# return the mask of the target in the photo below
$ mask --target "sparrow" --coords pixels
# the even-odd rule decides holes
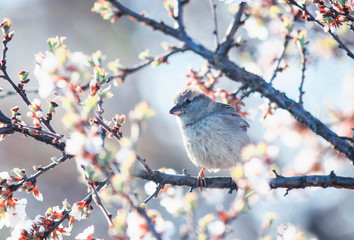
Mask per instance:
[[[249,125],[237,112],[235,108],[230,105],[217,102],[212,99],[196,87],[192,87],[188,86],[176,93],[173,102],[174,106],[170,109],[169,113],[177,116],[177,121],[183,138],[183,142],[189,158],[193,164],[202,168],[199,173],[197,183],[201,190],[203,186],[207,186],[204,174],[205,168],[209,171],[215,172],[219,170],[226,170],[232,168],[241,158],[241,149],[250,142],[247,132]]]

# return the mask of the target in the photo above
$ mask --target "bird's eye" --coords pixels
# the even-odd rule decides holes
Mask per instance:
[[[191,103],[191,101],[192,100],[188,99],[185,101],[185,105],[186,103],[187,105]]]

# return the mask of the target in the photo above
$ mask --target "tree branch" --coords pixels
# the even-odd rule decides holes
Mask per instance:
[[[64,221],[69,217],[71,210],[64,212],[64,216],[57,221],[56,221],[51,229],[44,233],[43,238],[44,239],[46,240],[53,231]],[[103,181],[98,183],[97,188],[96,186],[95,190],[98,191],[108,183],[109,179],[110,178],[108,178]],[[92,199],[92,192],[86,196],[81,202],[84,202],[91,203]]]
[[[0,99],[3,98],[5,98],[9,96],[15,95],[18,93],[15,91],[5,91],[7,92],[2,92],[0,95]],[[26,93],[38,93],[38,89],[26,89]]]
[[[0,62],[0,71],[2,71],[3,75],[0,77],[6,80],[27,105],[28,106],[32,105],[31,104],[24,91],[23,91],[17,86],[15,84],[10,77],[7,72],[6,68],[6,53],[8,49],[7,44],[11,39],[8,39],[8,37],[6,35],[5,38],[3,42],[3,54],[2,58]],[[41,122],[45,125],[48,130],[53,133],[57,133],[55,131],[47,120],[42,117],[41,119],[40,117]]]
[[[93,183],[89,183],[89,184],[91,188],[91,195],[95,196],[93,197],[94,201],[99,208],[100,208],[106,219],[108,223],[110,229],[114,224],[112,220],[112,213],[111,215],[103,204],[97,190],[94,185]]]
[[[110,2],[118,9],[119,9],[119,15],[122,16],[127,15],[132,17],[138,21],[143,23],[153,28],[153,30],[158,30],[166,34],[174,36],[178,36],[179,34],[177,30],[169,26],[162,22],[158,22],[153,19],[149,18],[137,13],[126,7],[117,0],[107,0]]]
[[[53,134],[49,135],[45,134],[46,133],[41,133],[41,130],[35,130],[38,133],[34,133],[34,130],[28,128],[24,126],[16,124],[9,124],[3,127],[0,127],[0,134],[11,134],[15,131],[20,133],[26,136],[29,136],[33,138],[38,141],[43,142],[54,147],[62,152],[64,152],[65,148],[65,143],[58,138],[53,136]],[[0,110],[0,122],[1,122],[5,123],[1,116],[1,114],[3,115]]]
[[[305,176],[289,177],[285,177],[278,175],[274,178],[270,179],[270,186],[272,189],[281,188],[287,188],[288,190],[300,188],[314,187],[318,187],[325,188],[330,187],[344,189],[349,189],[354,190],[354,178],[336,176],[333,171],[328,175],[311,175]]]
[[[122,16],[126,15],[129,16],[133,17],[136,21],[140,22],[147,26],[149,26],[154,30],[158,30],[165,34],[175,37],[175,38],[180,40],[188,46],[189,47],[185,49],[194,51],[199,54],[207,54],[207,50],[204,46],[193,41],[189,36],[182,32],[167,25],[163,22],[162,21],[158,22],[153,19],[146,17],[143,16],[137,13],[126,7],[118,1],[116,0],[107,0],[110,2],[121,12],[118,13]]]
[[[180,31],[185,34],[185,27],[183,21],[183,7],[186,2],[183,0],[177,0],[177,10],[173,15],[176,21],[177,21],[177,25],[179,30]]]
[[[263,79],[256,75],[245,70],[234,63],[227,59],[224,60],[213,65],[215,68],[219,69],[232,80],[246,84],[251,90],[259,92],[263,96],[267,98],[272,102],[276,103],[278,107],[288,111],[297,121],[306,126],[315,133],[325,139],[332,144],[335,149],[346,156],[348,158],[354,163],[354,147],[328,128],[326,125],[316,118],[309,112],[304,109],[302,105],[287,97],[286,94],[279,91],[274,88]]]
[[[137,176],[139,178],[155,182],[157,184],[162,186],[166,184],[170,184],[174,186],[186,186],[191,187],[191,189],[197,188],[201,187],[197,183],[197,178],[186,174],[180,175],[176,175],[164,173],[156,170],[155,169],[154,174],[151,174],[144,172],[139,173]],[[211,178],[205,178],[206,182],[206,186],[203,186],[203,188],[220,188],[229,189],[230,192],[237,190],[237,186],[230,177],[215,177]]]
[[[127,68],[121,68],[120,71],[121,73],[118,75],[111,76],[108,78],[109,80],[110,81],[116,78],[120,78],[124,81],[127,75],[131,74],[140,70],[150,65],[153,61],[166,62],[167,62],[168,58],[173,55],[177,53],[186,51],[187,50],[182,47],[182,48],[175,47],[171,47],[168,51],[163,54],[160,55],[155,57],[150,57],[150,58],[135,65],[131,67]]]
[[[284,40],[282,53],[278,59],[277,65],[275,69],[272,77],[269,82],[271,85],[273,81],[276,78],[277,74],[280,70],[280,64],[284,57],[286,50],[291,38],[291,33],[294,25],[292,25],[290,30],[287,33]],[[283,70],[282,68],[281,70]]]
[[[215,41],[215,48],[216,50],[219,46],[219,42],[218,29],[217,17],[216,10],[217,5],[215,4],[214,0],[209,0],[210,5],[211,9],[211,11],[214,23],[214,29],[213,33]]]
[[[354,178],[337,176],[332,171],[330,175],[308,175],[292,177],[284,177],[280,175],[276,174],[276,178],[269,178],[269,185],[271,189],[285,188],[289,190],[294,189],[300,188],[317,187],[325,188],[330,187],[344,189],[354,189]],[[164,173],[156,170],[154,175],[143,172],[139,173],[136,177],[146,180],[152,181],[159,185],[163,185],[168,184],[175,186],[188,186],[192,188],[192,189],[200,187],[197,184],[197,177],[193,177],[188,175],[176,175]],[[216,188],[229,189],[229,191],[237,190],[237,185],[233,181],[231,177],[212,177],[210,178],[206,178],[206,184],[205,188]]]
[[[140,206],[138,206],[135,204],[134,203],[130,197],[124,194],[122,196],[127,200],[130,205],[131,206],[146,220],[148,227],[148,228],[153,235],[157,240],[161,240],[162,239],[160,235],[157,232],[155,228],[154,224],[151,219],[147,214],[145,210],[145,209]]]
[[[354,146],[350,144],[328,128],[326,125],[316,118],[310,113],[304,109],[302,105],[289,98],[283,93],[274,88],[261,77],[247,71],[228,59],[227,56],[220,58],[220,55],[209,50],[202,45],[195,42],[187,35],[181,35],[174,29],[163,23],[159,23],[149,18],[144,17],[123,6],[122,4],[115,0],[109,0],[116,7],[125,14],[133,17],[139,21],[160,31],[166,34],[174,37],[182,41],[186,50],[190,50],[194,52],[207,60],[212,67],[219,70],[225,74],[230,80],[239,82],[249,87],[250,91],[254,92],[258,92],[263,96],[267,98],[272,102],[276,103],[278,107],[288,111],[299,122],[306,126],[315,133],[328,141],[338,151],[343,154],[354,163]]]
[[[306,47],[304,47],[300,50],[301,58],[301,63],[302,67],[301,74],[301,80],[299,88],[299,99],[298,101],[302,106],[303,102],[303,95],[305,92],[303,90],[303,86],[305,78],[306,65],[308,60],[307,61],[306,52]]]
[[[237,15],[236,13],[233,20],[230,24],[227,31],[222,43],[220,45],[219,49],[217,50],[217,54],[221,56],[221,57],[226,55],[231,48],[234,41],[233,40],[235,34],[238,29],[241,25],[241,17],[244,11],[246,4],[246,2],[241,2],[239,6],[239,11],[238,9]]]
[[[314,16],[307,10],[306,6],[301,6],[294,0],[289,0],[287,1],[291,4],[289,5],[293,5],[305,12],[308,16],[308,21],[313,21],[323,29],[324,27],[324,23],[323,25],[320,21],[316,20]],[[331,30],[328,31],[328,32],[337,43],[338,43],[339,47],[346,51],[347,55],[353,59],[354,59],[354,53],[350,51],[350,50],[341,40],[337,35],[331,32]]]
[[[150,168],[146,162],[146,160],[138,155],[137,153],[136,155],[136,160],[143,166],[147,173],[152,174],[154,174],[153,170]],[[105,123],[99,115],[100,114],[95,113],[95,118],[97,122],[97,124],[101,125],[105,131],[109,132],[107,133],[112,133],[112,129],[106,124]],[[116,133],[115,132],[113,136],[123,145],[120,141],[121,137]]]
[[[26,182],[35,182],[40,175],[55,167],[59,164],[66,161],[68,159],[74,157],[70,155],[64,155],[56,162],[54,162],[44,167],[37,168],[37,172],[29,177],[27,177],[21,182],[15,185],[12,185],[12,190],[15,191],[19,188]]]

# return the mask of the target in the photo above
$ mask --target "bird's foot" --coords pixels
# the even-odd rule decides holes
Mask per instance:
[[[202,188],[207,186],[205,177],[204,173],[205,167],[203,167],[199,173],[198,175],[197,182],[197,186],[201,187],[200,188],[200,191],[202,191]]]

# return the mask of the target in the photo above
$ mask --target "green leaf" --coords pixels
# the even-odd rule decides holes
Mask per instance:
[[[52,157],[51,160],[52,162],[58,164],[60,160],[58,158],[54,157]]]

